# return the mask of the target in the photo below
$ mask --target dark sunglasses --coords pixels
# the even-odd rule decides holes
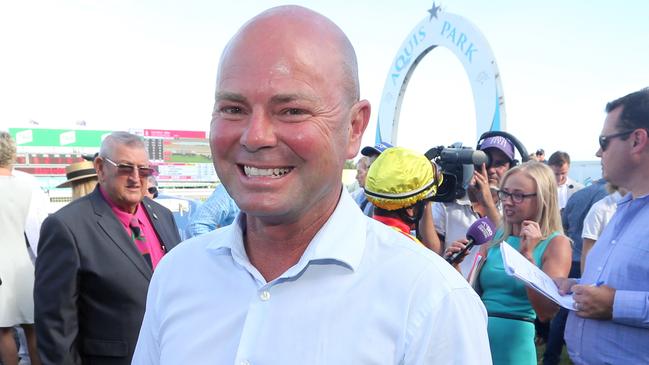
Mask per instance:
[[[158,193],[158,188],[154,186],[147,188],[149,194],[152,194],[154,198],[157,198],[159,191]]]
[[[524,199],[528,197],[536,196],[537,194],[536,193],[532,193],[526,194],[519,192],[510,193],[499,189],[498,193],[498,197],[503,201],[508,198],[511,198],[513,202],[518,204],[523,202]]]
[[[122,163],[117,163],[106,157],[102,158],[117,168],[119,174],[124,175],[132,175],[135,170],[137,170],[139,177],[144,178],[154,175],[155,170],[149,167],[141,167],[130,164]]]
[[[625,138],[629,135],[635,131],[636,130],[627,130],[629,131],[625,131],[605,136],[599,136],[598,140],[601,150],[604,151],[606,150],[611,140],[615,138]]]

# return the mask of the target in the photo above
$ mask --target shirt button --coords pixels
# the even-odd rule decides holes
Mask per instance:
[[[601,267],[597,267],[599,268],[596,270],[601,271],[602,271],[602,266],[599,266]]]
[[[616,244],[616,240],[612,240],[611,243],[612,244]]]
[[[239,363],[239,365],[250,365],[250,362],[246,360],[241,360]]]
[[[263,301],[268,301],[270,298],[270,292],[266,290],[265,290],[260,293],[260,299]]]

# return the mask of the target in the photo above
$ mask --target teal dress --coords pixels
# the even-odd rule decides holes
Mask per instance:
[[[500,245],[495,245],[488,250],[487,257],[478,279],[482,293],[481,297],[489,315],[488,322],[488,332],[493,364],[498,365],[510,364],[515,365],[537,365],[536,351],[534,342],[535,332],[534,321],[536,314],[527,296],[527,292],[522,282],[506,274],[504,268],[500,251]],[[533,252],[533,256],[536,262],[540,264],[543,255],[549,243],[560,232],[554,232],[536,246]],[[518,250],[520,246],[520,237],[510,236],[506,241],[509,245]]]

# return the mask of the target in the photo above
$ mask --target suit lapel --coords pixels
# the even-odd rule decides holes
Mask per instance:
[[[91,195],[91,201],[97,218],[97,222],[106,235],[109,241],[116,245],[123,253],[131,263],[137,267],[137,268],[147,280],[151,280],[152,271],[149,267],[132,240],[128,235],[122,225],[115,216],[110,207],[102,196],[98,185]]]
[[[153,227],[157,234],[159,239],[165,248],[165,254],[171,248],[167,246],[169,242],[168,238],[166,234],[166,230],[163,224],[161,224],[158,214],[152,205],[146,197],[143,201],[143,206],[144,206],[150,221],[152,223]]]
[[[157,234],[159,239],[165,248],[165,254],[178,243],[178,239],[174,238],[176,237],[168,232],[169,228],[175,229],[174,223],[164,219],[165,215],[157,209],[158,207],[151,203],[150,199],[145,197],[143,201],[144,206],[150,221],[152,224]]]

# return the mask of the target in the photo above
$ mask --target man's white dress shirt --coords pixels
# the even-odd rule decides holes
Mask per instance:
[[[479,297],[461,276],[440,257],[392,229],[363,215],[347,192],[343,191],[340,201],[333,214],[312,240],[300,260],[277,279],[268,283],[249,261],[244,248],[242,226],[246,216],[240,214],[234,224],[186,241],[165,256],[155,271],[148,293],[146,313],[132,364],[328,364],[491,364],[487,332],[487,315]]]

